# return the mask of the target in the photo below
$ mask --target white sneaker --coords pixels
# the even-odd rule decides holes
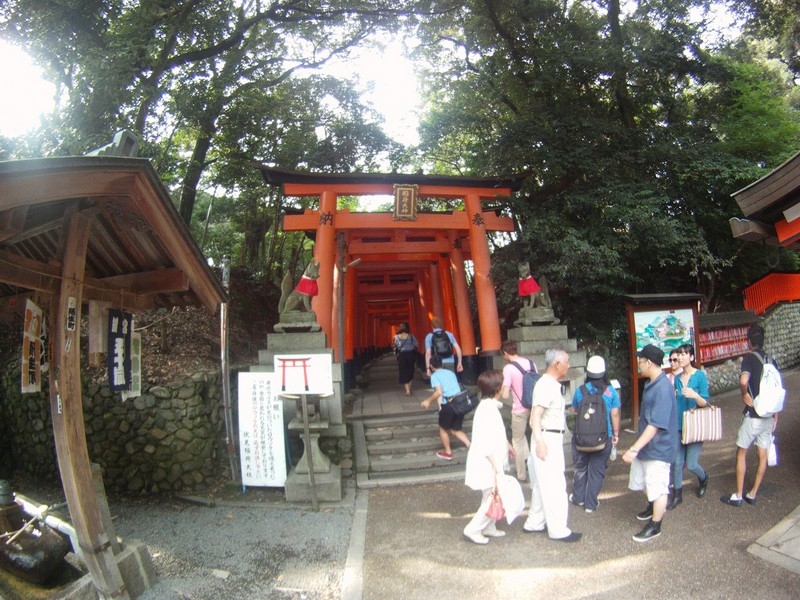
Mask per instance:
[[[490,538],[497,538],[502,537],[506,535],[506,531],[497,529],[496,528],[492,530],[486,529],[481,532],[483,536]]]
[[[489,543],[489,539],[480,533],[475,534],[471,534],[464,533],[465,537],[466,537],[474,543],[484,545]]]
[[[597,507],[594,508],[596,509],[585,508],[585,512],[588,514],[590,514],[600,506],[600,502],[598,501]]]

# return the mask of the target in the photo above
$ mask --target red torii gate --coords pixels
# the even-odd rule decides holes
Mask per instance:
[[[484,357],[499,353],[501,338],[494,285],[490,276],[489,231],[514,232],[513,218],[499,216],[494,209],[483,210],[482,201],[507,197],[521,186],[523,178],[508,179],[389,174],[312,174],[258,165],[267,184],[281,186],[284,196],[319,196],[319,208],[299,215],[284,215],[283,231],[307,231],[315,236],[314,259],[320,263],[319,294],[314,298],[312,307],[337,361],[343,363],[353,358],[355,349],[384,346],[389,343],[394,324],[407,320],[420,341],[430,329],[430,319],[437,314],[444,319],[445,327],[456,334],[464,355],[465,372],[474,367],[478,352],[470,308],[464,261],[472,259],[481,335],[480,354]],[[465,209],[444,213],[414,213],[397,219],[397,198],[395,213],[355,213],[337,207],[338,196],[394,195],[395,186],[414,187],[419,197],[463,199]],[[356,276],[343,278],[338,268],[360,258]],[[344,338],[343,357],[335,342],[339,334],[339,314],[343,316]],[[340,296],[346,298],[340,314],[337,300]]]

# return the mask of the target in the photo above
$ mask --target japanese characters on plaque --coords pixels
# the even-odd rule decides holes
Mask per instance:
[[[42,310],[30,300],[27,300],[25,310],[21,370],[21,393],[35,393],[41,391],[42,358],[46,355],[42,338],[44,334]]]
[[[108,320],[108,346],[107,363],[109,379],[109,387],[112,392],[130,391],[132,378],[131,355],[131,344],[133,328],[133,315],[117,309],[109,309]]]
[[[418,192],[418,185],[395,184],[393,187],[394,191],[394,207],[393,220],[416,220]]]
[[[243,372],[238,375],[238,406],[241,473],[243,486],[284,487],[287,475],[283,410],[283,401],[276,391],[276,373]]]

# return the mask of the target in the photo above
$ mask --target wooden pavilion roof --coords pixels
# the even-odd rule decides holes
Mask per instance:
[[[795,230],[800,222],[800,156],[800,151],[784,163],[760,179],[732,194],[746,219],[736,218],[729,219],[734,238],[746,241],[761,241],[770,245],[780,245],[800,250]]]
[[[10,318],[24,306],[24,298],[35,293],[51,294],[58,290],[64,225],[73,213],[82,212],[90,218],[91,229],[89,237],[83,295],[83,300],[101,300],[131,311],[162,307],[203,305],[212,313],[225,298],[225,292],[197,246],[171,200],[168,192],[148,160],[139,158],[81,156],[0,162],[0,318]]]

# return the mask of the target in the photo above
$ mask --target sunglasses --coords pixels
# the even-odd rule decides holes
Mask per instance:
[[[678,359],[676,358],[671,358],[670,357],[669,362],[678,362]]]

